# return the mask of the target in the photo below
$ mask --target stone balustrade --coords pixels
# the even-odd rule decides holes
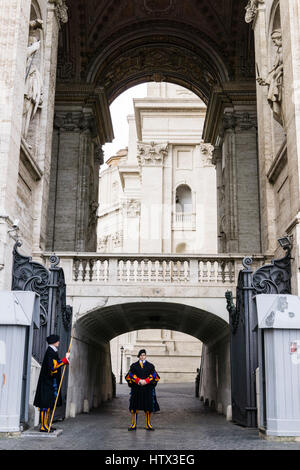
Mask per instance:
[[[233,286],[237,284],[238,273],[243,267],[242,262],[245,255],[216,254],[204,255],[140,255],[81,253],[56,253],[61,259],[60,265],[64,268],[67,283],[78,283],[105,285],[114,284],[152,284],[198,285],[214,286],[223,285]],[[253,258],[252,270],[256,269],[267,261],[265,256],[256,254]]]

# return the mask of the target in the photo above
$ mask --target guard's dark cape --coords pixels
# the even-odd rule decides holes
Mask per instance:
[[[156,397],[155,388],[160,378],[153,365],[146,360],[142,368],[139,361],[137,361],[130,366],[130,369],[125,378],[128,384],[131,389],[129,405],[129,410],[132,411],[140,410],[152,412],[155,412],[160,410]],[[144,386],[138,385],[139,379],[146,379],[148,383]]]
[[[55,388],[58,388],[60,382],[61,376],[61,369],[59,366],[62,362],[59,358],[58,353],[53,350],[49,345],[48,347],[43,360],[34,401],[34,406],[41,408],[54,408],[55,401],[56,397],[55,392]],[[62,404],[61,394],[60,394],[57,402],[57,406],[61,406]]]

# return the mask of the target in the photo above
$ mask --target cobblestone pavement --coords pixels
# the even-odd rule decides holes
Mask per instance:
[[[194,384],[175,385],[159,384],[157,388],[157,397],[162,411],[152,416],[152,423],[155,428],[154,433],[144,430],[145,422],[144,413],[140,413],[138,420],[138,429],[134,432],[128,432],[127,428],[131,421],[128,409],[129,389],[127,385],[117,385],[117,398],[86,414],[79,415],[75,418],[70,418],[56,424],[57,428],[63,429],[63,433],[56,438],[26,437],[0,438],[0,450],[7,450],[142,450],[286,450],[300,450],[300,443],[266,441],[259,438],[257,430],[246,429],[230,423],[222,416],[204,406],[199,400],[194,397]]]

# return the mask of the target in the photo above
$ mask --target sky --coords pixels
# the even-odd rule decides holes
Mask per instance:
[[[103,146],[104,156],[104,161],[117,153],[117,151],[128,146],[128,134],[129,130],[128,126],[127,117],[130,114],[134,114],[133,101],[132,103],[133,98],[142,98],[147,96],[147,84],[145,83],[131,88],[120,95],[113,102],[110,107],[115,138],[112,143],[108,143]]]

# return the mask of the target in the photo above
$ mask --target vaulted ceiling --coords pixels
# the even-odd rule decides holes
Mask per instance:
[[[197,338],[205,343],[208,343],[223,335],[228,334],[229,326],[223,319],[209,312],[185,305],[175,303],[159,302],[138,302],[134,303],[127,303],[101,308],[88,313],[78,320],[76,327],[86,334],[88,337],[96,342],[104,343],[124,333],[141,329],[162,329],[173,330],[188,334]]]
[[[187,86],[207,101],[212,86],[230,80],[252,80],[254,75],[253,43],[251,27],[244,22],[246,0],[72,0],[69,4],[69,22],[61,28],[58,62],[58,83],[78,83],[104,87],[110,101],[127,88],[135,84],[147,81],[171,81]]]

